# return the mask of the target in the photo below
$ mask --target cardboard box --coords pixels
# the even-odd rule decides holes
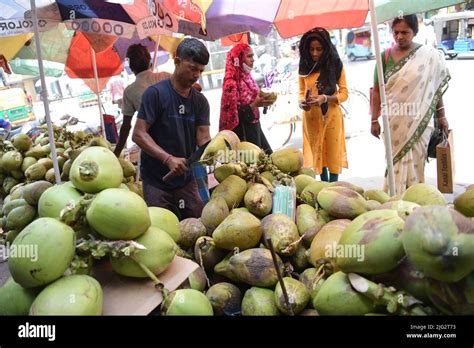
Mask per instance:
[[[109,261],[105,260],[95,265],[92,276],[98,280],[102,287],[103,291],[103,315],[147,315],[160,305],[163,299],[161,292],[156,289],[152,281],[148,278],[131,278],[118,275],[113,270]],[[158,277],[165,285],[168,290],[172,291],[179,287],[198,266],[195,262],[181,257],[176,256],[171,264],[165,272],[161,273]]]

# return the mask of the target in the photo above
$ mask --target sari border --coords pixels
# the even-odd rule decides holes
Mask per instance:
[[[438,103],[441,98],[445,93],[448,87],[448,83],[452,77],[448,74],[441,83],[437,90],[429,107],[427,111],[420,124],[410,139],[405,145],[399,153],[394,157],[393,162],[395,164],[401,160],[413,147],[419,140],[425,131],[431,119],[434,115]]]
[[[385,83],[386,85],[388,81],[395,73],[396,73],[401,70],[401,69],[413,56],[423,45],[419,45],[419,46],[412,50],[409,54],[398,61],[392,68],[387,70],[384,75]]]

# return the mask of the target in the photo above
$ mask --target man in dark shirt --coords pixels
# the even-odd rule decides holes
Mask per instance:
[[[176,51],[175,70],[170,79],[162,81],[150,87],[144,92],[133,135],[133,141],[142,149],[141,160],[141,175],[145,200],[149,206],[157,206],[171,210],[181,219],[192,217],[200,217],[204,204],[200,198],[197,185],[191,170],[187,167],[186,160],[198,147],[210,140],[209,125],[209,105],[205,96],[192,87],[197,82],[209,61],[209,53],[204,45],[198,39],[186,39],[181,42]],[[176,174],[176,178],[166,184],[161,178],[171,171]]]

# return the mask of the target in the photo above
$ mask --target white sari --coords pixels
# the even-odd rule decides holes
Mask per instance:
[[[430,138],[433,131],[432,119],[439,101],[446,90],[450,75],[444,58],[437,49],[427,46],[420,46],[401,59],[393,68],[386,70],[385,75],[388,112],[391,132],[396,191],[397,196],[402,194],[408,187],[425,181],[424,172],[425,163],[427,159],[427,150]],[[388,186],[386,179],[385,190]]]

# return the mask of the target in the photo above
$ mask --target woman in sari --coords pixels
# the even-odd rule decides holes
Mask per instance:
[[[322,181],[336,182],[343,168],[348,168],[345,137],[343,113],[339,105],[348,99],[348,92],[343,65],[327,31],[322,28],[316,28],[303,35],[299,47],[300,55],[299,76],[299,98],[300,108],[304,109],[303,118],[303,146],[304,166],[313,168],[314,172],[321,176]]]
[[[450,76],[444,58],[434,47],[416,44],[413,40],[418,31],[418,23],[416,15],[399,17],[393,21],[392,28],[396,45],[387,51],[382,52],[382,59],[384,63],[384,76],[387,98],[387,111],[390,125],[395,176],[396,194],[400,195],[409,187],[417,183],[425,182],[424,171],[429,141],[434,129],[432,120],[435,113],[438,127],[447,134],[449,127],[445,114],[442,96],[446,90]],[[380,138],[381,128],[378,119],[381,113],[381,106],[378,79],[376,74],[375,79],[372,102],[372,123],[371,132],[375,137]],[[385,179],[385,190],[389,187]]]
[[[256,145],[262,149],[268,154],[272,153],[271,148],[261,128],[259,120],[260,118],[259,107],[271,106],[272,102],[265,99],[259,95],[259,89],[257,83],[250,74],[253,68],[254,62],[254,54],[250,46],[246,44],[239,44],[232,48],[227,55],[225,75],[223,85],[223,92],[221,102],[221,106],[219,130],[232,130],[239,136],[240,140],[250,142]]]

